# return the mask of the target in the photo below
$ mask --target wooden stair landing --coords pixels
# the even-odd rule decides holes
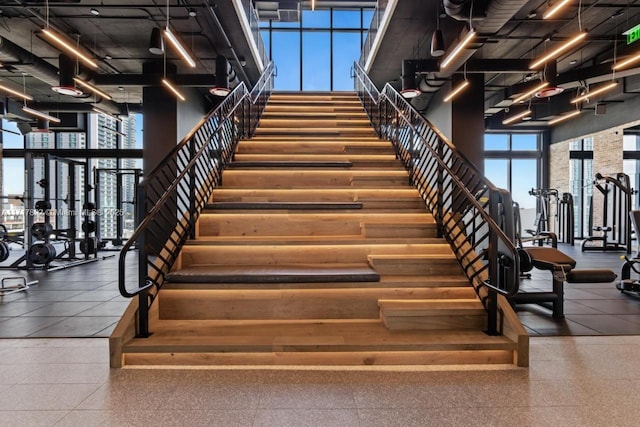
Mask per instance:
[[[169,282],[177,283],[181,282],[190,283],[272,283],[346,282],[375,282],[380,280],[380,276],[368,264],[322,264],[260,265],[217,265],[195,264],[177,271],[169,273],[166,277]]]
[[[223,365],[401,365],[430,364],[445,365],[468,364],[511,364],[516,345],[504,336],[488,336],[480,331],[450,331],[425,333],[421,331],[390,331],[377,320],[355,320],[256,321],[201,321],[196,325],[189,321],[173,320],[158,321],[153,336],[146,339],[133,339],[123,348],[126,365],[175,365],[190,366]]]

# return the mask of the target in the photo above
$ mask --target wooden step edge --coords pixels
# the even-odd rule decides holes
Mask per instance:
[[[393,244],[406,244],[410,245],[425,244],[439,244],[442,240],[438,238],[373,238],[354,234],[352,235],[324,235],[302,236],[278,235],[253,236],[249,237],[245,236],[217,236],[199,235],[197,239],[187,240],[184,246],[229,245],[266,245],[270,246],[287,245],[320,245],[324,244],[334,246],[338,245],[351,246]]]
[[[253,210],[301,210],[305,211],[310,210],[345,210],[343,209],[362,210],[363,206],[362,202],[213,202],[205,205],[205,209],[220,210],[238,209]]]
[[[435,366],[438,370],[447,369],[460,370],[459,365],[511,367],[513,358],[513,349],[495,350],[471,350],[463,348],[458,350],[442,351],[381,351],[321,352],[307,351],[303,353],[276,351],[257,353],[195,352],[173,352],[169,349],[159,353],[146,351],[132,352],[127,348],[123,359],[126,366],[174,366],[219,369],[220,366],[259,369],[263,367],[279,366],[284,368],[294,366],[316,367],[320,368],[333,367],[337,369],[370,369],[394,366],[404,367],[409,366]]]
[[[353,167],[353,162],[346,160],[323,161],[287,160],[281,160],[277,161],[271,160],[261,160],[239,161],[237,160],[227,164],[226,168],[234,169],[251,168],[324,168],[349,168]]]
[[[389,316],[435,316],[463,314],[468,315],[486,315],[486,310],[478,298],[468,299],[444,299],[378,299],[378,305],[383,313]]]

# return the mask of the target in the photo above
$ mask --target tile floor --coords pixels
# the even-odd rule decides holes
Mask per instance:
[[[60,426],[99,427],[122,426],[341,426],[547,426],[637,426],[640,415],[637,396],[640,391],[640,372],[637,368],[637,358],[640,353],[640,336],[612,337],[532,337],[531,342],[531,368],[491,367],[484,371],[469,366],[454,370],[402,369],[321,370],[219,369],[206,370],[136,369],[109,370],[106,339],[2,339],[0,343],[0,425],[13,427]]]
[[[0,276],[25,275],[31,280],[39,279],[39,283],[28,291],[0,297],[0,338],[39,337],[108,337],[128,303],[127,299],[120,296],[117,286],[117,257],[111,257],[88,264],[54,272],[36,271],[27,272],[10,270],[0,270]],[[582,335],[617,335],[640,334],[640,300],[620,293],[611,282],[588,284],[566,284],[565,307],[566,317],[562,320],[554,320],[549,315],[549,311],[535,305],[522,305],[518,307],[518,314],[531,336]],[[622,263],[619,252],[581,252],[579,246],[560,245],[560,249],[577,260],[578,268],[608,268],[619,274]],[[551,289],[550,272],[534,271],[533,279],[522,281],[522,286],[532,289]]]

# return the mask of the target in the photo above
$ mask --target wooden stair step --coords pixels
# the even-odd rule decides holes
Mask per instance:
[[[293,189],[298,188],[359,187],[408,187],[408,174],[404,171],[376,170],[240,170],[224,170],[222,177],[223,185],[229,188],[288,188]]]
[[[183,282],[192,283],[196,282],[211,283],[223,282],[236,283],[261,283],[282,282],[286,283],[301,282],[360,282],[377,281],[381,278],[371,267],[365,264],[329,264],[255,265],[235,265],[195,264],[177,271],[171,272],[166,275],[166,280],[175,283]]]
[[[255,135],[259,136],[264,135],[289,135],[293,134],[298,135],[309,135],[317,137],[321,137],[347,135],[373,135],[375,134],[373,129],[369,127],[350,127],[342,125],[344,126],[336,126],[335,128],[321,127],[306,127],[299,129],[294,129],[287,127],[258,127],[255,132]]]
[[[218,289],[215,283],[188,288],[181,283],[172,283],[171,287],[163,289],[159,297],[159,319],[217,320],[282,319],[379,319],[379,300],[416,299],[421,301],[425,299],[442,300],[459,299],[475,297],[475,291],[472,287],[466,288],[385,288],[366,286],[368,282],[363,282],[361,287],[335,288],[279,289],[265,289],[260,286],[253,289]]]
[[[188,266],[202,264],[223,264],[241,266],[248,268],[253,265],[301,265],[325,263],[331,265],[342,263],[354,264],[367,262],[369,256],[393,256],[398,257],[394,264],[410,271],[414,266],[402,261],[403,257],[410,259],[415,256],[435,257],[427,263],[430,269],[434,273],[441,271],[448,273],[451,264],[459,268],[449,245],[444,242],[437,244],[370,244],[366,243],[349,245],[347,251],[341,243],[327,242],[320,242],[313,244],[296,244],[282,245],[265,243],[246,246],[230,245],[184,246],[180,257],[183,268]],[[446,257],[452,257],[456,262],[451,261]],[[417,268],[424,267],[423,261]],[[385,268],[391,268],[386,263]]]
[[[404,244],[415,245],[420,244],[424,245],[443,244],[444,240],[440,238],[368,238],[364,236],[354,234],[352,235],[315,235],[311,236],[305,235],[300,236],[292,235],[239,236],[200,236],[196,239],[188,240],[185,245],[205,246],[210,245],[313,245],[321,244],[342,245],[363,245],[372,244],[376,245],[389,244]]]
[[[334,210],[357,209],[362,209],[364,203],[358,202],[271,202],[241,202],[213,202],[206,205],[205,209],[224,210],[307,210]]]
[[[489,336],[479,331],[466,331],[456,330],[441,332],[390,331],[377,320],[329,320],[269,321],[179,320],[163,320],[156,322],[153,335],[148,338],[138,338],[125,345],[124,352],[137,353],[166,352],[177,353],[227,352],[340,352],[367,351],[450,351],[513,350],[515,344],[502,336]]]
[[[468,299],[379,299],[380,316],[385,326],[391,330],[418,330],[465,329],[474,329],[479,330],[486,327],[487,313],[478,298]]]
[[[241,161],[236,160],[228,164],[227,168],[235,169],[252,168],[334,168],[351,168],[354,164],[350,161],[346,160],[338,161],[340,160],[330,161],[316,161],[282,160],[277,161],[271,160],[249,161]]]
[[[194,282],[182,282],[176,283],[166,282],[162,289],[180,288],[191,289],[235,289],[254,290],[258,287],[263,290],[270,289],[310,289],[361,288],[365,286],[368,288],[421,288],[448,289],[452,288],[463,289],[471,296],[475,295],[475,291],[466,277],[462,274],[456,275],[451,275],[444,276],[442,275],[426,276],[380,276],[380,281],[376,282],[282,282],[259,283],[209,282],[198,283]]]
[[[440,254],[373,254],[368,256],[368,259],[373,268],[381,274],[390,275],[417,275],[422,274],[429,275],[433,274],[440,275],[455,274],[463,271],[454,255]]]
[[[327,109],[314,111],[298,111],[298,109],[293,110],[289,109],[279,110],[266,109],[262,116],[262,120],[279,119],[321,119],[333,120],[362,119],[368,120],[366,113],[359,107],[351,110],[343,111],[336,111]]]
[[[322,129],[324,132],[334,128],[366,128],[372,130],[370,122],[366,116],[363,118],[333,118],[309,117],[303,118],[299,117],[291,118],[276,118],[262,116],[260,123],[260,129],[279,128],[284,128],[288,129],[295,128],[298,130],[308,128]]]
[[[219,187],[213,190],[212,197],[212,201],[334,201],[340,201],[375,202],[379,200],[390,201],[400,200],[405,201],[416,200],[423,202],[416,189],[411,187],[391,190],[384,188],[325,189],[306,189],[302,190],[282,189],[234,189],[223,187]]]

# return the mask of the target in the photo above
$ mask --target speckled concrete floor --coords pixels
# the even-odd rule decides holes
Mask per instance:
[[[640,372],[637,368],[640,351],[640,336],[612,337],[535,337],[531,339],[531,365],[529,369],[492,367],[487,370],[464,367],[449,371],[419,369],[375,370],[304,370],[234,369],[200,370],[134,369],[109,370],[106,339],[0,339],[0,426],[226,426],[494,426],[637,426],[640,414],[637,398],[640,391]]]

